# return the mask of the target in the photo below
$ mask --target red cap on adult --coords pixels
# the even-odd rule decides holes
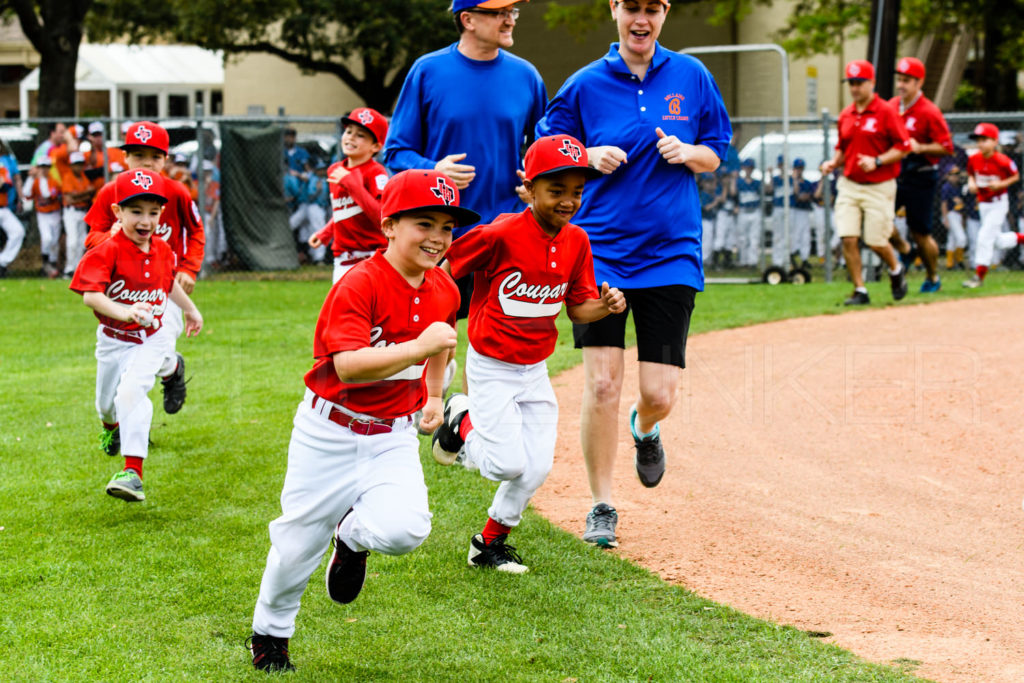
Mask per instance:
[[[850,81],[856,81],[875,80],[875,70],[872,64],[865,60],[853,60],[846,65],[845,72],[845,80]]]
[[[385,186],[381,201],[381,214],[384,218],[415,210],[439,211],[451,215],[459,226],[472,225],[480,220],[480,215],[472,210],[459,207],[459,192],[454,182],[446,174],[432,170],[408,170],[397,174],[390,179]]]
[[[904,57],[899,60],[895,72],[898,74],[907,76],[921,80],[925,79],[925,67],[922,61],[913,57]]]

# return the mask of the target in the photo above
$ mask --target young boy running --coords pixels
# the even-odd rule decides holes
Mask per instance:
[[[540,138],[529,148],[525,157],[525,187],[532,195],[531,206],[521,213],[500,215],[493,224],[474,228],[454,243],[448,255],[453,278],[475,273],[476,283],[470,304],[466,369],[471,395],[454,394],[445,402],[444,421],[432,437],[434,458],[445,466],[456,461],[463,446],[462,464],[499,484],[482,531],[471,538],[467,564],[517,574],[529,571],[506,538],[551,470],[557,431],[558,406],[548,376],[546,358],[553,352],[557,337],[555,322],[564,301],[570,320],[583,324],[626,310],[623,293],[603,282],[599,294],[595,281],[589,239],[583,230],[569,222],[579,209],[585,180],[602,175],[589,167],[585,146],[568,134]]]
[[[1006,249],[1024,243],[1024,233],[1002,232],[1009,208],[1007,189],[1021,178],[1016,165],[1010,158],[998,151],[999,129],[992,123],[979,123],[971,135],[977,142],[979,153],[969,156],[967,164],[968,184],[970,192],[977,195],[981,221],[975,253],[975,276],[961,284],[969,289],[981,287],[993,259],[995,248]]]
[[[358,108],[340,120],[345,127],[341,140],[341,149],[346,158],[329,167],[327,173],[332,209],[332,218],[320,232],[310,237],[308,244],[315,248],[330,242],[334,260],[333,282],[337,282],[355,264],[370,257],[376,250],[388,245],[381,232],[381,195],[388,180],[387,170],[372,158],[379,152],[386,140],[389,125],[383,115],[371,108]]]
[[[287,640],[292,636],[302,593],[330,543],[335,547],[326,572],[327,593],[336,603],[351,603],[362,589],[369,550],[397,556],[415,550],[430,533],[430,516],[417,439],[410,415],[423,408],[423,425],[433,431],[442,420],[441,388],[447,352],[456,347],[455,317],[460,298],[454,281],[437,266],[450,245],[454,226],[479,221],[479,215],[458,206],[459,194],[453,181],[437,171],[411,170],[396,175],[385,188],[382,199],[383,231],[389,246],[360,263],[333,286],[321,310],[314,336],[314,366],[305,376],[306,392],[295,416],[281,501],[282,515],[269,525],[271,544],[254,614],[251,647],[254,667],[263,670],[291,670]]]
[[[198,209],[188,189],[179,182],[164,177],[164,190],[167,201],[155,234],[168,243],[177,259],[175,279],[186,294],[191,295],[204,259],[205,233]],[[161,175],[167,160],[169,139],[166,129],[152,122],[143,121],[132,124],[125,133],[125,140],[121,147],[129,170],[145,169]],[[175,349],[177,337],[183,332],[181,312],[173,301],[169,301],[163,322],[169,329],[164,342],[170,345],[170,354],[178,360],[166,376],[162,376],[164,410],[168,414],[178,413],[185,402],[186,394],[184,358]],[[90,230],[86,238],[85,249],[90,249],[117,232],[116,217],[112,210],[114,186],[113,180],[102,187],[84,219]]]
[[[100,437],[102,449],[111,456],[124,452],[125,468],[112,477],[106,488],[107,494],[129,502],[143,501],[143,461],[147,455],[153,408],[148,396],[158,374],[167,374],[177,362],[164,338],[171,333],[162,323],[168,301],[173,300],[184,313],[187,337],[198,334],[203,324],[202,316],[174,277],[175,256],[164,240],[154,239],[167,198],[161,176],[148,170],[139,169],[122,173],[115,182],[113,212],[122,227],[112,237],[85,254],[72,279],[70,289],[80,294],[99,320],[95,355],[97,360],[96,405],[103,428]]]

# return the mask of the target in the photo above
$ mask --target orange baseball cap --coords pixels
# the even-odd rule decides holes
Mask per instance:
[[[853,60],[846,65],[845,72],[845,80],[850,81],[862,81],[875,79],[875,70],[873,66],[869,61],[863,60]]]
[[[554,135],[537,139],[527,150],[524,161],[526,179],[532,180],[541,175],[551,174],[569,170],[578,170],[583,172],[589,180],[603,175],[599,170],[592,168],[588,165],[588,155],[585,147],[579,140],[569,135]]]
[[[475,8],[490,9],[501,9],[516,4],[521,1],[528,2],[528,0],[485,0],[483,3],[476,0],[453,0],[451,10],[453,14],[463,11]]]
[[[895,72],[899,74],[922,80],[925,78],[925,67],[922,61],[913,57],[904,57],[899,60]]]
[[[416,210],[439,211],[451,215],[459,226],[472,225],[480,220],[480,215],[473,211],[459,206],[459,192],[454,182],[447,175],[435,170],[425,170],[419,169],[400,172],[391,178],[384,187],[381,202],[381,217],[393,217],[399,214]]]

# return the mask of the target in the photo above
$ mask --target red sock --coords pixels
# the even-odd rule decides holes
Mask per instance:
[[[1024,244],[1024,233],[1017,233],[1017,245]]]
[[[110,423],[102,422],[104,429],[108,430],[113,430],[117,428],[118,427],[118,423]]]
[[[469,413],[467,412],[460,424],[459,430],[459,434],[460,438],[464,441],[467,439],[470,432],[473,428]]]
[[[135,470],[141,479],[142,478],[143,462],[144,458],[133,456],[125,456],[125,470],[130,469]]]
[[[499,536],[508,534],[511,530],[511,528],[503,525],[490,518],[489,517],[482,533],[483,538],[486,544],[490,544],[493,540]]]
[[[979,279],[983,280],[986,275],[988,270],[988,266],[978,265],[976,268],[976,273]]]

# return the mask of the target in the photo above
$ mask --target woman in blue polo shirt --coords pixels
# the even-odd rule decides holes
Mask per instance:
[[[581,208],[573,220],[590,235],[596,277],[624,291],[637,335],[640,393],[629,415],[636,451],[635,464],[640,481],[649,488],[658,485],[665,470],[665,455],[660,442],[658,423],[670,414],[685,361],[685,343],[696,292],[702,290],[704,282],[701,252],[701,209],[694,174],[715,171],[726,153],[733,132],[718,87],[705,67],[696,59],[666,50],[656,42],[670,7],[660,0],[612,0],[611,13],[618,29],[619,43],[613,43],[606,55],[573,74],[554,97],[537,127],[537,136],[568,133],[585,142],[592,165],[606,175],[587,184]],[[582,443],[594,505],[587,518],[584,540],[605,547],[616,546],[617,515],[612,504],[612,473],[618,434],[617,420],[623,374],[626,312],[574,328],[576,346],[583,349],[585,381],[582,415]]]

